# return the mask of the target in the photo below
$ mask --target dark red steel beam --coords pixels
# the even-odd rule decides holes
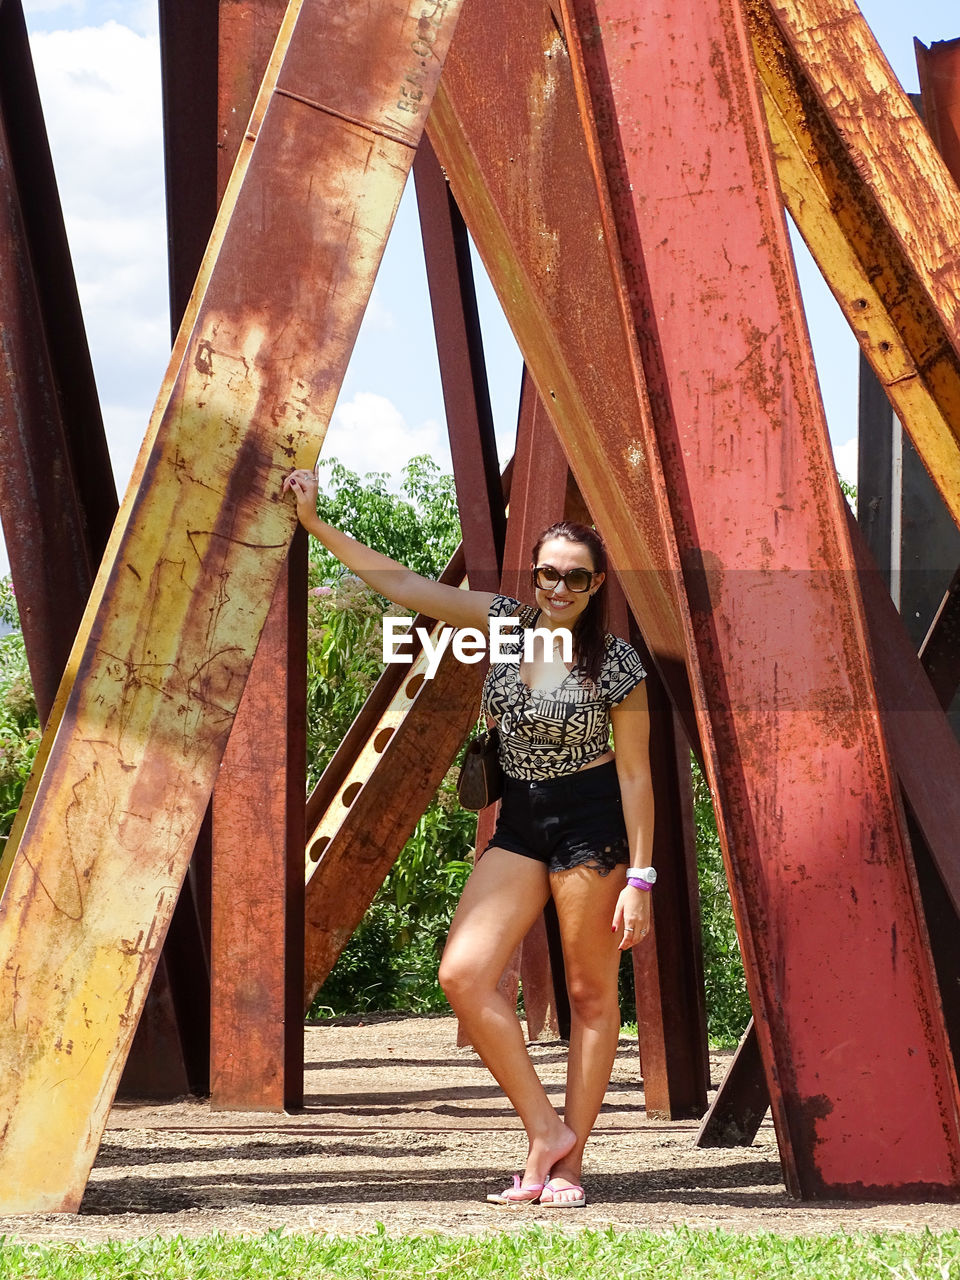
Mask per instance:
[[[212,800],[210,994],[210,1105],[215,1109],[278,1111],[301,1106],[303,1101],[304,809],[306,783],[307,537],[299,529],[277,587],[222,762]],[[218,204],[227,185],[287,6],[274,0],[254,0],[246,3],[223,3],[220,9],[217,74],[213,97],[215,146],[206,149],[214,162]],[[211,113],[204,94],[205,123]]]
[[[960,747],[946,719],[936,691],[926,675],[889,594],[885,579],[870,555],[864,535],[851,515],[849,527],[874,658],[880,708],[892,759],[913,825],[912,847],[918,860],[927,918],[951,1042],[960,1047],[960,1011],[953,996],[960,980],[954,949],[960,905],[960,859],[955,836],[960,827]],[[738,1128],[751,1142],[756,1130],[752,1122],[764,1084],[747,1078],[752,1065],[759,1071],[758,1051],[744,1048],[755,1029],[752,1022],[727,1077],[721,1084],[714,1106],[717,1118],[708,1115],[701,1130],[700,1145],[720,1145],[717,1135]]]
[[[704,1118],[697,1136],[697,1145],[701,1147],[726,1147],[752,1144],[770,1104],[770,1099],[755,1024],[751,1018],[711,1106]]]
[[[223,184],[218,185],[218,164],[222,164],[218,147],[218,29],[221,0],[159,0],[159,31],[163,74],[162,85],[171,336],[175,338],[190,297],[216,215]],[[228,155],[230,167],[239,147],[235,145]],[[261,77],[267,58],[257,64]]]
[[[851,559],[792,261],[743,13],[731,0],[655,0],[640,11],[623,0],[573,0],[563,8],[583,112],[597,123],[597,185],[611,194],[610,240],[623,257],[658,449],[667,475],[672,521],[685,563],[692,623],[694,691],[734,894],[748,977],[788,1189],[805,1197],[956,1194],[960,1181],[957,1087],[916,895],[903,820],[877,716],[861,608],[849,570]],[[908,1111],[892,1113],[886,1102],[894,1095],[911,1100]],[[685,33],[682,43],[662,39],[670,26]],[[681,86],[665,100],[661,85]]]
[[[672,1120],[701,1116],[706,1109],[709,1067],[694,820],[689,746],[616,577],[609,593],[608,630],[630,641],[641,653],[647,673],[646,687],[650,714],[650,758],[655,797],[653,863],[659,872],[649,935],[632,949],[638,1039],[646,1116]]]
[[[117,498],[20,0],[9,0],[0,7],[0,295],[3,377],[0,387],[0,511],[40,720],[49,713],[117,508]]]
[[[187,307],[219,205],[217,124],[218,46],[218,0],[159,0],[159,13],[164,141],[169,306],[171,335],[174,339]],[[185,1075],[191,1092],[205,1096],[209,1091],[210,1024],[210,935],[211,825],[209,811],[201,829],[131,1050],[118,1094],[163,1100],[180,1096]],[[163,1055],[155,1052],[158,1043],[167,1046]]]
[[[253,104],[275,43],[286,8],[286,0],[219,0],[219,27],[218,31],[219,71],[216,87],[218,102],[216,108],[216,145],[219,159],[217,181],[220,192],[226,186],[247,127]]]
[[[939,856],[933,854],[920,828],[911,836],[951,1039],[957,1058],[958,1016],[949,995],[956,987],[956,957],[951,972],[943,972],[956,932],[956,878],[950,870],[951,832],[949,812],[943,815]],[[954,179],[960,179],[960,39],[926,47],[916,40],[915,45],[922,96],[923,118]],[[742,1133],[749,1143],[756,1132],[752,1122],[761,1092],[769,1102],[765,1080],[747,1081],[750,1070],[763,1074],[752,1022],[741,1048],[752,1038],[752,1052],[737,1055],[700,1132],[700,1145],[717,1145],[718,1135],[725,1130]],[[948,711],[960,681],[960,570],[954,576],[918,654],[941,708]],[[913,786],[928,829],[940,819],[938,795],[947,797],[948,810],[955,788],[937,786],[937,795],[929,796],[927,784],[931,780],[925,761],[912,779],[909,773],[916,754],[907,734],[899,754],[895,734],[891,748],[908,807]],[[875,587],[876,566],[863,570],[870,575],[871,589],[865,593],[870,630],[881,656],[889,650],[890,636],[898,636],[900,655],[909,671],[914,672],[913,655],[901,634],[902,626]],[[889,575],[889,503],[880,503],[876,510],[865,503],[861,487],[860,515],[861,559],[866,564],[866,543],[885,558],[880,566],[885,582]],[[864,450],[864,429],[871,413],[880,411],[875,398],[883,393],[878,379],[869,376],[869,367],[861,354],[861,463],[876,471],[876,459]],[[956,753],[925,696],[922,713],[946,756],[933,749],[933,759],[952,759]],[[878,671],[882,699],[888,680],[899,701],[900,670],[895,661],[885,675]],[[878,486],[889,488],[889,475]],[[947,885],[953,883],[952,903]]]
[[[915,50],[920,82],[924,121],[936,146],[955,180],[960,180],[960,38],[947,41],[935,42],[928,48],[915,39]]]
[[[650,934],[632,949],[639,1044],[642,1062],[645,1111],[648,1118],[675,1120],[700,1117],[706,1111],[710,1080],[690,756],[690,749],[666,691],[634,625],[628,637],[645,657],[647,698],[650,711],[650,753],[655,799],[654,864],[658,870]]]
[[[467,231],[428,138],[422,138],[413,167],[457,495],[469,585],[474,589],[497,590],[500,578],[506,523],[502,488]]]
[[[277,589],[223,759],[213,801],[213,833],[210,1102],[213,1109],[279,1111],[303,1106],[303,1042],[304,782],[306,766],[306,535],[301,529],[294,541],[286,571]]]
[[[304,1001],[309,1007],[439,785],[475,720],[482,678],[482,669],[457,662],[448,652],[430,681],[403,667],[408,679],[403,689],[411,705],[399,723],[383,741],[370,744],[377,755],[376,767],[362,786],[333,796],[331,806],[343,805],[343,817],[323,849],[306,888],[305,923]]]
[[[951,707],[960,683],[960,569],[957,570],[947,590],[920,649],[919,656],[941,707],[946,711]]]
[[[928,48],[916,40],[915,47],[921,91],[923,119],[954,180],[960,184],[960,38],[949,41],[935,42]],[[948,710],[960,685],[960,570],[958,570],[946,592],[921,648],[920,657],[944,710]]]
[[[515,458],[508,516],[500,592],[532,605],[535,601],[530,576],[531,552],[538,535],[547,527],[566,516],[569,466],[530,375],[525,370],[522,382]],[[548,909],[525,936],[520,951],[520,977],[529,1041],[569,1035],[570,1014],[556,912]]]

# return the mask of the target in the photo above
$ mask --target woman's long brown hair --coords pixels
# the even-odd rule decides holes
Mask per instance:
[[[573,631],[574,655],[577,663],[588,679],[596,683],[601,671],[606,649],[606,579],[592,596],[586,608],[574,624]],[[572,521],[561,521],[544,530],[539,536],[532,553],[533,564],[537,564],[541,548],[546,541],[559,538],[582,545],[589,550],[595,573],[607,573],[607,557],[603,541],[594,529]]]

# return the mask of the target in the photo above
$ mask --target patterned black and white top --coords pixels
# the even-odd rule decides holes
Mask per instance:
[[[646,674],[636,650],[625,641],[608,634],[606,638],[606,652],[598,681],[594,684],[575,665],[557,688],[533,691],[520,679],[520,661],[492,663],[485,680],[482,705],[484,713],[497,721],[500,732],[500,760],[505,773],[512,778],[531,781],[567,775],[600,758],[609,748],[610,710],[642,682]],[[520,608],[518,600],[496,594],[491,606],[489,617],[510,617]],[[503,636],[501,652],[522,656],[522,626],[516,626],[516,639]]]

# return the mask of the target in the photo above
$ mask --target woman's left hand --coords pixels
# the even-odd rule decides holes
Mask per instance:
[[[619,946],[620,951],[629,949],[649,933],[651,914],[650,904],[651,892],[628,885],[619,894],[612,925],[612,932],[617,932],[622,926],[622,934]]]

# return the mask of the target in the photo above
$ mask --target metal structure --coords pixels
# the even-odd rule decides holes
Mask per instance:
[[[275,1109],[300,1101],[295,1013],[322,982],[469,730],[481,674],[447,656],[430,682],[417,667],[385,674],[303,812],[302,692],[298,691],[303,585],[282,474],[317,457],[405,178],[414,161],[464,536],[446,580],[512,590],[543,499],[592,514],[607,541],[622,591],[617,623],[650,657],[662,881],[652,935],[635,954],[640,1038],[650,1112],[700,1115],[706,1100],[706,1055],[690,820],[688,747],[702,758],[716,806],[755,1019],[723,1098],[723,1127],[745,1134],[770,1098],[787,1187],[801,1197],[944,1197],[960,1192],[960,1097],[957,1082],[960,750],[942,711],[959,670],[951,588],[923,647],[938,675],[935,691],[838,493],[782,211],[790,209],[954,522],[960,514],[960,193],[851,0],[531,0],[374,0],[359,13],[326,0],[163,0],[174,347],[136,471],[113,528],[106,457],[77,443],[97,414],[70,416],[71,385],[94,397],[77,306],[50,308],[49,272],[67,273],[47,161],[26,158],[41,128],[18,4],[0,4],[0,158],[4,351],[0,501],[17,587],[32,581],[40,612],[60,585],[36,570],[39,548],[71,574],[73,652],[46,650],[48,627],[25,631],[48,726],[0,871],[0,1207],[4,1212],[76,1210],[152,982],[153,1025],[178,1043],[162,1091],[197,1079],[196,1048],[208,1036],[212,1105]],[[511,323],[531,379],[507,508],[494,450],[465,231],[468,227]],[[540,1026],[563,1010],[550,986],[549,925],[519,959]],[[210,963],[209,1031],[176,976],[188,945]],[[47,529],[33,479],[41,456],[54,458],[67,512],[61,528]],[[266,729],[255,764],[265,789],[251,797],[252,726]],[[250,846],[269,809],[268,859]],[[33,105],[14,128],[14,91]],[[212,854],[201,839],[212,794]],[[549,444],[531,465],[533,432]]]

